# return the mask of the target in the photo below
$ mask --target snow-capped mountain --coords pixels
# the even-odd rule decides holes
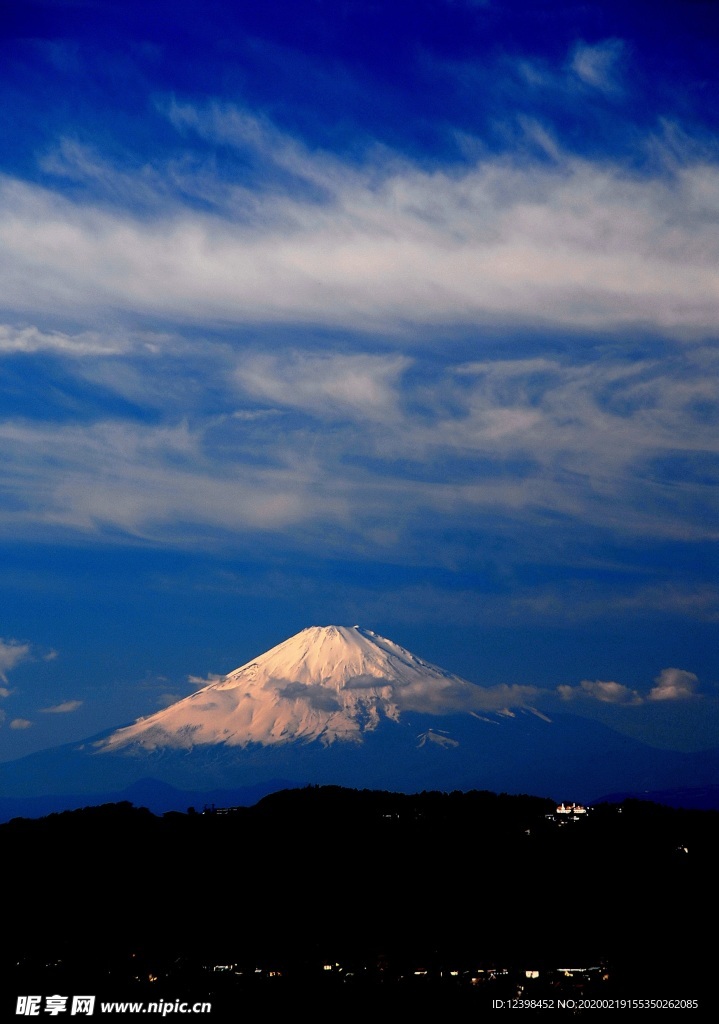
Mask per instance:
[[[131,746],[149,751],[167,747],[190,749],[202,744],[221,744],[237,747],[319,741],[324,747],[339,741],[362,743],[364,734],[376,730],[383,720],[399,722],[403,712],[446,714],[460,709],[471,710],[479,690],[475,685],[426,662],[390,640],[358,626],[347,626],[309,627],[234,671],[165,709],[116,732],[101,744],[101,749],[115,752]],[[417,738],[420,746],[429,740],[452,745],[452,737],[430,731]]]
[[[605,793],[719,784],[719,750],[690,754],[649,747],[590,720],[564,712],[548,717],[526,706],[501,707],[495,692],[434,666],[387,639],[357,626],[314,626],[307,629],[164,710],[109,733],[0,764],[0,815],[4,797],[8,816],[25,812],[18,801],[65,794],[82,807],[82,794],[113,794],[141,782],[145,793],[157,782],[178,790],[179,810],[191,803],[202,806],[210,791],[282,788],[287,785],[328,784],[399,791],[484,789],[590,801]],[[493,688],[511,700],[510,689]]]

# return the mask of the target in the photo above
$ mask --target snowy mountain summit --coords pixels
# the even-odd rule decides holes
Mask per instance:
[[[93,737],[0,766],[0,788],[8,797],[58,793],[107,795],[110,800],[137,783],[174,787],[183,805],[209,803],[208,791],[239,792],[222,800],[229,806],[243,803],[247,789],[329,785],[407,792],[468,790],[565,795],[588,803],[605,793],[702,785],[719,778],[719,755],[689,757],[647,747],[590,720],[564,711],[550,718],[527,703],[533,688],[474,684],[427,662],[393,642],[359,626],[313,626],[305,630],[171,706],[102,737]],[[25,812],[9,807],[12,816]]]
[[[116,731],[100,745],[107,752],[133,749],[149,751],[165,748],[191,749],[199,745],[218,744],[240,748],[256,743],[265,746],[318,740],[326,747],[338,741],[363,742],[363,734],[376,730],[383,720],[398,722],[405,711],[436,715],[473,710],[479,687],[425,661],[387,639],[360,626],[311,626],[234,671],[165,709]]]

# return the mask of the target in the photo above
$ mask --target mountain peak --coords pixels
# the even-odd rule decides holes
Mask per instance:
[[[307,628],[179,702],[112,734],[99,748],[108,752],[133,747],[148,750],[170,747],[189,749],[199,744],[221,744],[244,747],[253,743],[268,745],[319,740],[325,746],[339,740],[362,743],[364,733],[375,730],[382,720],[397,722],[405,710],[440,713],[457,710],[457,701],[470,706],[477,687],[427,662],[392,641],[359,626],[308,626]]]

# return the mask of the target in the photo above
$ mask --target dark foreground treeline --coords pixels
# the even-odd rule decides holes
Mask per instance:
[[[263,978],[276,969],[286,977],[308,977],[326,962],[384,977],[410,975],[420,968],[447,977],[450,969],[471,974],[480,965],[512,965],[516,968],[609,965],[614,990],[650,996],[696,994],[715,973],[715,948],[701,937],[707,924],[713,933],[716,917],[717,812],[681,811],[637,801],[596,807],[584,819],[561,826],[547,818],[556,808],[552,800],[483,792],[407,795],[310,786],[269,796],[255,806],[226,813],[171,813],[159,818],[126,802],[58,814],[39,820],[17,819],[0,827],[0,846],[5,884],[2,975],[10,988],[57,977],[57,984],[130,983],[153,973],[187,983],[223,964],[255,966]]]

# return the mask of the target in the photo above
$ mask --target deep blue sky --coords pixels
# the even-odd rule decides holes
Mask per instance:
[[[108,0],[26,0],[0,9],[0,549],[0,759],[10,758],[130,721],[190,692],[199,679],[226,672],[310,624],[362,624],[485,687],[507,687],[507,702],[586,714],[661,745],[686,749],[719,745],[717,532],[719,176],[717,78],[719,15],[715,2],[532,3],[468,0],[132,3]]]

